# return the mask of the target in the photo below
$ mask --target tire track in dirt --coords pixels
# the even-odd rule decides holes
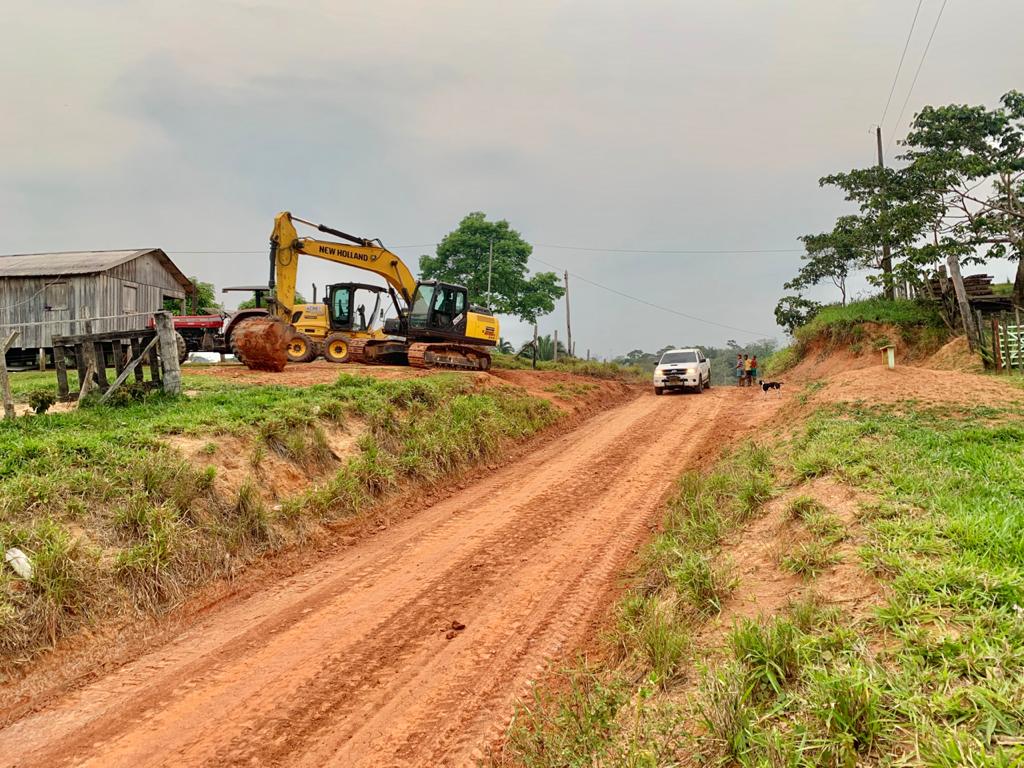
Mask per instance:
[[[613,585],[614,578],[654,521],[663,495],[676,475],[733,425],[723,409],[737,394],[717,390],[699,397],[640,398],[599,415],[572,432],[387,531],[261,593],[211,611],[176,640],[100,680],[0,730],[0,765],[466,765],[508,720],[513,702],[547,660],[575,644]],[[449,641],[442,630],[455,618],[468,626]]]

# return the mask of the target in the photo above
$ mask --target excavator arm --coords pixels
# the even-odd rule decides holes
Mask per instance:
[[[352,236],[338,230],[293,217],[289,212],[282,212],[276,216],[271,239],[271,265],[269,285],[275,297],[275,313],[287,321],[293,310],[299,255],[307,255],[373,272],[383,277],[391,288],[403,299],[407,307],[411,306],[417,283],[411,271],[399,257],[385,248],[380,242]],[[325,233],[347,240],[352,244],[316,240],[298,236],[293,221],[298,221]]]

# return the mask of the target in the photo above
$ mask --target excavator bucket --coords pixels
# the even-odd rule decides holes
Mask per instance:
[[[288,360],[286,347],[296,333],[291,326],[275,318],[267,317],[257,317],[241,321],[231,335],[231,347],[236,358],[250,369],[277,372],[283,371]]]

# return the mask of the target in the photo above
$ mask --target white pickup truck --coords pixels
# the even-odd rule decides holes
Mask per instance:
[[[696,348],[668,350],[664,352],[653,373],[653,387],[656,395],[662,395],[666,389],[681,389],[690,388],[699,393],[711,385],[710,363],[702,351]]]

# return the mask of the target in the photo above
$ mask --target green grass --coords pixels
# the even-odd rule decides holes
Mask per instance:
[[[796,366],[802,358],[798,345],[789,345],[778,350],[767,357],[762,363],[763,371],[765,377],[774,377],[786,372]]]
[[[798,341],[806,341],[826,334],[835,338],[841,337],[849,341],[859,341],[856,328],[866,323],[890,325],[900,328],[928,328],[940,330],[945,328],[936,304],[929,302],[910,300],[890,300],[879,298],[873,298],[840,305],[829,305],[824,307],[806,324],[797,329],[795,335]]]
[[[573,761],[549,760],[521,740],[504,764],[540,766],[562,765],[921,766],[1024,766],[1024,527],[1024,417],[1018,410],[964,405],[959,411],[902,404],[884,407],[829,407],[817,412],[790,442],[774,450],[775,467],[756,471],[795,479],[828,475],[873,499],[860,505],[861,547],[852,557],[884,584],[877,607],[851,615],[848,603],[829,604],[829,594],[811,594],[765,620],[740,622],[726,637],[721,655],[705,667],[693,687],[691,673],[710,654],[696,645],[673,662],[673,677],[664,680],[630,656],[612,655],[595,680],[617,690],[618,712],[602,721],[601,742],[573,754]],[[708,475],[682,478],[665,530],[651,545],[639,592],[626,598],[628,606],[692,604],[694,579],[670,579],[664,562],[676,569],[696,552],[712,553],[724,530],[746,518],[741,490],[750,481],[724,465]],[[841,523],[810,495],[797,493],[786,509],[804,544],[789,550],[793,570],[810,574],[833,558],[832,546],[845,534]],[[529,710],[532,732],[553,739],[560,725],[537,703]],[[621,628],[611,631],[610,642],[624,642]]]
[[[433,479],[497,457],[507,445],[553,423],[559,414],[548,402],[505,387],[476,392],[471,378],[450,373],[399,382],[341,375],[334,383],[304,388],[241,386],[196,375],[193,397],[171,398],[155,392],[120,406],[96,406],[0,422],[0,551],[20,546],[39,567],[29,588],[4,569],[0,578],[0,661],[13,663],[99,614],[133,605],[152,610],[175,603],[197,585],[295,537],[302,527],[353,515],[402,483]],[[261,463],[272,453],[319,479],[299,496],[283,500],[280,511],[271,511],[259,490]],[[248,459],[252,476],[234,493],[217,490],[215,466],[204,466],[201,457],[218,458],[217,436],[232,436],[252,446]],[[334,459],[325,432],[351,422],[366,426],[355,453],[330,472]],[[186,460],[165,441],[178,435],[208,438],[195,460]]]
[[[622,365],[612,362],[591,361],[574,358],[555,361],[537,361],[537,371],[555,371],[601,379],[615,379],[633,382],[647,381],[650,377],[650,372],[638,366]],[[492,367],[500,369],[526,370],[534,368],[529,358],[492,352]]]

